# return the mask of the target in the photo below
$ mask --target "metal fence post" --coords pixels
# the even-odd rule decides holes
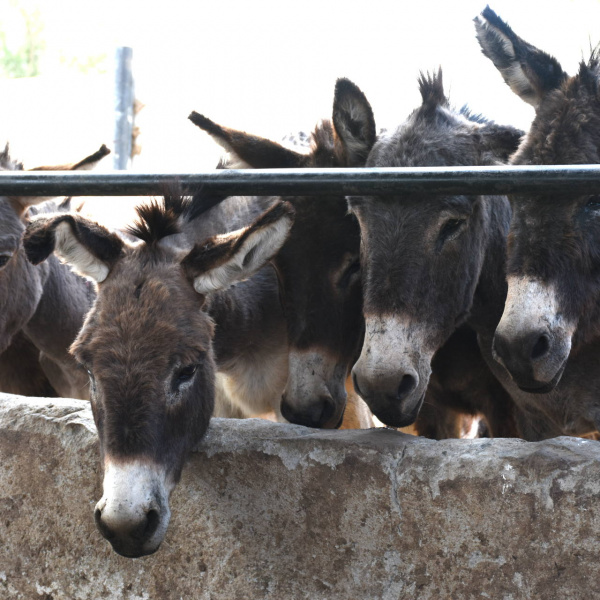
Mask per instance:
[[[128,168],[131,158],[134,111],[134,86],[132,70],[132,62],[133,50],[129,47],[120,47],[116,49],[115,62],[115,86],[114,90],[115,110],[115,124],[113,146],[113,166],[115,170],[124,170]]]

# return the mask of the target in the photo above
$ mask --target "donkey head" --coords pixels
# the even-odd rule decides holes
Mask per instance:
[[[37,219],[29,225],[23,243],[30,261],[39,263],[53,251],[80,273],[98,284],[98,297],[70,351],[89,373],[92,408],[99,436],[104,473],[103,494],[95,509],[96,525],[120,555],[134,557],[156,552],[165,534],[170,517],[169,496],[179,478],[187,454],[205,433],[213,409],[215,368],[212,349],[213,322],[205,311],[211,295],[253,274],[278,251],[292,224],[292,208],[279,202],[247,228],[210,239],[190,249],[181,248],[178,221],[186,205],[178,198],[167,196],[163,205],[156,203],[139,209],[139,222],[128,232],[142,240],[133,246],[97,224],[76,215],[61,215]]]
[[[469,314],[486,257],[487,246],[493,233],[507,227],[495,219],[489,199],[484,197],[442,196],[414,193],[388,196],[349,197],[350,208],[360,222],[362,279],[366,331],[361,355],[353,369],[354,386],[378,418],[388,425],[400,427],[410,425],[415,419],[423,401],[431,370],[431,362],[435,353]],[[376,142],[367,162],[367,167],[394,167],[483,165],[505,160],[516,147],[521,132],[471,116],[468,110],[454,111],[444,95],[441,71],[436,76],[420,78],[422,105],[392,134]]]
[[[521,389],[530,392],[546,393],[555,387],[561,377],[571,349],[600,336],[600,199],[598,195],[580,194],[526,194],[509,196],[513,211],[508,247],[508,296],[504,312],[495,336],[494,349],[497,360],[505,366]],[[535,107],[536,114],[530,130],[511,160],[512,164],[524,165],[600,163],[600,64],[596,50],[588,63],[582,63],[576,76],[568,77],[556,59],[524,41],[488,7],[475,20],[478,38],[484,54],[491,59],[513,91]]]
[[[346,402],[345,379],[359,351],[363,328],[361,302],[359,255],[359,228],[355,218],[348,214],[344,196],[335,197],[296,197],[288,199],[295,209],[295,221],[288,239],[274,260],[280,283],[281,298],[285,310],[290,348],[288,378],[282,399],[281,412],[288,421],[313,427],[335,427],[340,425]],[[232,156],[230,165],[244,168],[345,167],[363,165],[375,139],[375,125],[371,108],[363,93],[349,79],[339,79],[336,85],[333,109],[333,122],[325,121],[318,125],[313,133],[310,153],[301,154],[266,139],[220,126],[195,112],[189,117],[195,124],[210,134]]]
[[[0,307],[0,354],[8,347],[14,335],[24,327],[34,314],[42,294],[46,274],[45,265],[36,267],[29,263],[20,248],[22,235],[28,219],[28,209],[49,199],[45,197],[0,197]],[[102,146],[97,152],[74,165],[64,165],[52,167],[39,167],[32,170],[74,170],[93,165],[110,152],[106,147]],[[8,145],[0,155],[0,171],[23,171],[23,164],[10,159]]]

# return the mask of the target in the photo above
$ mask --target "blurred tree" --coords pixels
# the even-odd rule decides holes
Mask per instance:
[[[10,39],[7,33],[9,29],[4,21],[0,21],[0,74],[5,77],[13,78],[20,77],[32,77],[40,74],[40,59],[45,47],[45,41],[43,37],[44,27],[39,7],[28,7],[18,6],[18,2],[10,1],[11,8],[17,9],[20,20],[22,34],[16,45],[14,39]]]
[[[38,0],[0,0],[0,78],[10,78],[31,77],[50,73],[55,74],[58,69],[81,74],[105,74],[110,67],[107,52],[97,52],[98,47],[83,47],[70,37],[61,36],[62,30],[56,28],[57,12],[62,10],[62,14],[73,8],[63,3],[59,7],[55,4]],[[49,27],[45,27],[47,18]]]

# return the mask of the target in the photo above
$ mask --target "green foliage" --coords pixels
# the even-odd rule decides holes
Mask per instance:
[[[45,48],[45,41],[43,37],[44,28],[39,8],[29,9],[20,7],[19,12],[23,29],[23,37],[19,45],[15,48],[10,46],[7,34],[7,29],[4,23],[0,21],[0,73],[5,77],[13,78],[20,77],[32,77],[40,74],[40,59]]]

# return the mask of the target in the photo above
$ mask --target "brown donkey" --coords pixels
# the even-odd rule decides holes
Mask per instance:
[[[494,340],[494,356],[504,367],[497,365],[497,373],[523,412],[521,427],[526,439],[535,440],[564,434],[581,435],[600,429],[600,378],[600,217],[600,195],[539,193],[509,195],[513,211],[508,246],[508,298]],[[513,91],[536,109],[536,114],[530,129],[510,162],[518,165],[600,164],[600,55],[596,49],[587,63],[582,62],[576,75],[569,78],[556,59],[523,40],[488,7],[475,20],[478,39],[484,54],[491,59]]]
[[[29,259],[38,264],[54,252],[81,274],[97,282],[98,295],[71,350],[90,376],[92,410],[98,431],[104,475],[103,496],[96,506],[95,517],[98,528],[120,555],[135,557],[156,552],[165,534],[170,517],[169,495],[178,481],[186,456],[204,435],[213,410],[217,349],[230,334],[224,325],[238,329],[238,345],[243,345],[245,325],[261,310],[263,281],[260,277],[229,287],[255,273],[274,256],[287,237],[293,220],[293,207],[278,202],[245,229],[210,238],[192,246],[182,232],[195,207],[177,197],[166,197],[163,204],[155,203],[139,209],[139,222],[128,231],[140,241],[133,245],[99,225],[77,215],[42,216],[29,225],[23,241]]]
[[[477,346],[477,333],[494,331],[502,312],[505,294],[504,271],[504,250],[511,209],[503,197],[414,194],[378,195],[349,198],[350,209],[360,222],[362,279],[366,332],[361,354],[353,369],[355,387],[377,417],[389,426],[404,427],[414,422],[424,401],[438,400],[442,405],[451,402],[458,410],[483,413],[494,436],[514,435],[511,399],[489,371]],[[368,167],[491,165],[505,160],[517,146],[522,133],[514,128],[501,126],[472,115],[465,109],[458,111],[452,108],[444,94],[441,71],[437,75],[420,79],[422,103],[396,131],[380,138],[371,151],[367,163]]]
[[[67,199],[59,205],[48,201],[40,207],[33,206],[46,201],[44,197],[0,197],[0,390],[13,393],[88,398],[88,379],[86,373],[79,367],[68,353],[68,348],[74,339],[93,300],[94,292],[91,285],[53,257],[41,265],[33,266],[27,260],[21,246],[21,236],[32,215],[41,212],[69,210],[71,200]],[[32,170],[75,170],[91,168],[111,151],[103,145],[98,151],[75,164],[50,167],[39,167]],[[0,170],[22,171],[22,164],[11,159],[7,146],[0,156]]]
[[[345,380],[359,352],[363,334],[362,303],[359,256],[360,234],[358,224],[354,216],[348,213],[344,196],[318,197],[303,197],[288,198],[295,209],[296,217],[289,237],[274,261],[280,284],[280,291],[286,319],[289,348],[289,372],[281,402],[281,413],[289,421],[307,426],[331,428],[340,426],[346,404]],[[190,116],[192,122],[205,131],[230,154],[228,168],[315,168],[363,166],[376,138],[375,123],[370,105],[361,90],[347,79],[339,79],[335,87],[332,121],[324,121],[316,127],[311,137],[311,146],[307,153],[296,152],[270,140],[221,126],[194,111]]]

